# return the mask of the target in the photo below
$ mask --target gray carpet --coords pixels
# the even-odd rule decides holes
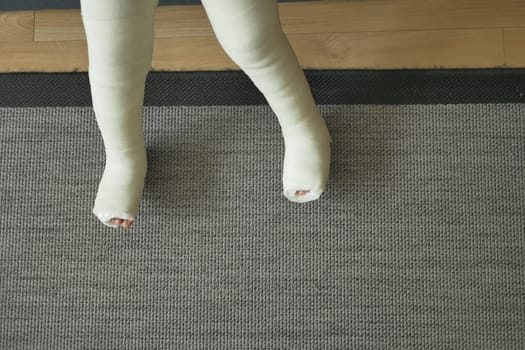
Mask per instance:
[[[131,229],[111,229],[101,224],[91,212],[105,160],[102,141],[91,107],[0,108],[0,349],[478,349],[525,349],[525,104],[462,104],[454,105],[319,105],[334,139],[329,187],[319,200],[303,204],[291,203],[280,194],[284,145],[277,120],[269,106],[146,107],[144,121],[148,155],[148,174],[138,219]]]

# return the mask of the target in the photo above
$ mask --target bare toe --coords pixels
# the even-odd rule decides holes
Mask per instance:
[[[298,196],[302,196],[311,191],[307,190],[304,190],[306,191],[296,191],[296,195]]]
[[[122,223],[122,220],[118,218],[114,218],[111,220],[113,223],[120,224]]]
[[[133,221],[129,220],[124,220],[124,223],[122,225],[123,227],[128,228],[133,224]]]

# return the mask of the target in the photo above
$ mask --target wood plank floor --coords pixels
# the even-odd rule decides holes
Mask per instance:
[[[525,0],[324,0],[311,2],[278,3],[282,26],[304,69],[389,69],[412,68],[525,68]],[[58,72],[87,71],[88,63],[86,40],[79,10],[0,11],[0,72]],[[217,41],[202,6],[159,6],[156,14],[154,52],[152,66],[155,71],[238,70],[238,66],[230,60]]]

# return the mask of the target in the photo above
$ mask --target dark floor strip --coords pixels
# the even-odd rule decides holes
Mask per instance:
[[[525,103],[525,69],[444,69],[442,70],[304,70],[317,104],[451,104],[474,103]],[[156,72],[151,71],[147,76],[144,105],[256,105],[267,104],[266,100],[244,72],[239,71]],[[0,107],[71,106],[90,106],[92,102],[88,75],[85,71],[73,73],[0,73]]]

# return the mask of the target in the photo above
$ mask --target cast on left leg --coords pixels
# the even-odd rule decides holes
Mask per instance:
[[[329,132],[313,98],[305,75],[289,42],[281,26],[276,0],[202,0],[203,5],[219,43],[228,55],[249,77],[264,96],[279,120],[285,144],[285,153],[283,165],[283,195],[292,202],[307,202],[317,199],[324,190],[329,176],[331,139]]]

